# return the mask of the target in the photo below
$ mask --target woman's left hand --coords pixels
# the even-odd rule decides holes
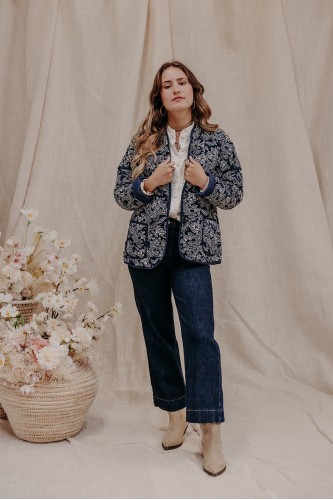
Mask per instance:
[[[193,185],[197,186],[201,189],[203,189],[207,183],[208,177],[203,168],[199,163],[190,156],[190,162],[185,166],[184,173],[184,178]]]

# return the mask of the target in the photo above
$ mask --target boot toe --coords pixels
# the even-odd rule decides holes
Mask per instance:
[[[218,468],[213,470],[208,470],[210,469],[205,468],[205,466],[203,466],[203,470],[208,474],[211,476],[217,476],[223,473],[226,469],[226,465],[225,464],[222,468]]]
[[[179,434],[177,439],[176,441],[173,435],[171,439],[168,439],[168,432],[167,430],[166,435],[164,438],[162,442],[162,446],[164,450],[168,450],[175,449],[179,447],[183,444],[183,437],[185,434],[188,427],[188,424],[187,424],[182,434],[181,433],[180,442],[179,439]]]
[[[175,444],[167,445],[162,442],[162,446],[164,450],[170,450],[175,449],[179,447],[183,444],[183,441],[179,442],[181,443]]]

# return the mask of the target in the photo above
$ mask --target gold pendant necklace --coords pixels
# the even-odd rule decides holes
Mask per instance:
[[[184,129],[188,127],[193,121],[192,119],[190,122],[180,129],[174,129],[176,133],[176,139],[174,144],[178,152],[180,151],[180,146],[179,142],[180,132]]]
[[[180,131],[176,131],[176,139],[174,144],[176,148],[176,149],[179,153],[180,149],[180,146],[179,141]],[[177,136],[178,133],[178,138]]]

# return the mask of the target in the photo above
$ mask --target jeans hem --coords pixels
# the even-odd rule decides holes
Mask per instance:
[[[153,396],[153,398],[154,406],[158,407],[163,410],[168,411],[176,411],[181,409],[185,407],[186,405],[186,399],[185,394],[184,396],[176,399],[170,400],[166,400]]]
[[[186,410],[186,421],[190,423],[220,423],[225,421],[224,410]]]

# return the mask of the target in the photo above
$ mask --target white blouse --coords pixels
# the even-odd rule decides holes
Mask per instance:
[[[180,131],[179,140],[180,149],[178,152],[175,145],[176,133],[168,124],[167,129],[170,145],[171,159],[175,164],[175,168],[171,185],[171,201],[169,213],[169,217],[171,217],[180,220],[181,200],[182,190],[185,182],[184,175],[184,162],[187,158],[191,132],[194,125],[194,121],[192,124]]]

